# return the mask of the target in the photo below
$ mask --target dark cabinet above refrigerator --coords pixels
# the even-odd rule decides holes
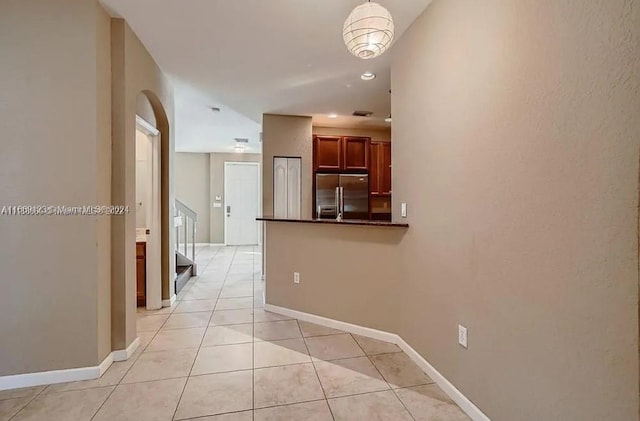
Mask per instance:
[[[364,173],[368,171],[370,163],[370,138],[364,137],[342,136],[322,136],[318,135],[313,137],[313,143],[314,171],[329,172],[342,172],[351,171]]]

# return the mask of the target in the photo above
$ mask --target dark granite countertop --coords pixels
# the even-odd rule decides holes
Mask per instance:
[[[332,219],[287,219],[265,216],[256,218],[259,221],[290,223],[300,223],[323,224],[340,225],[361,226],[384,227],[403,228],[407,228],[410,226],[405,223],[398,223],[383,221],[359,220],[345,220],[339,221]]]

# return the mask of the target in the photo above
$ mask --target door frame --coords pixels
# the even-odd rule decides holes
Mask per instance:
[[[260,216],[261,211],[262,195],[261,174],[260,170],[262,165],[258,162],[248,162],[226,161],[224,163],[224,175],[223,173],[224,183],[223,211],[224,219],[224,241],[225,245],[229,245],[228,236],[228,218],[226,210],[227,205],[228,179],[227,175],[228,173],[228,168],[230,165],[253,166],[257,167],[257,178],[256,182],[257,186],[257,196],[256,200],[257,214],[256,216]],[[257,237],[257,243],[259,246],[262,242],[261,239],[262,237],[260,228],[258,224]]]
[[[151,184],[148,195],[150,206],[147,206],[146,218],[148,222],[150,233],[147,237],[146,252],[146,310],[156,310],[162,308],[162,266],[161,206],[161,142],[159,129],[136,114],[136,129],[147,135],[151,144],[148,170],[150,174]]]

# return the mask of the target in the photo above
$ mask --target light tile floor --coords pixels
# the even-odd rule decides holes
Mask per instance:
[[[264,311],[260,250],[255,247],[199,246],[196,254],[199,276],[192,278],[178,295],[178,301],[173,307],[151,312],[139,309],[137,323],[141,346],[129,361],[114,363],[100,379],[0,392],[0,421],[51,420],[62,421],[101,420],[126,420],[275,421],[281,420],[326,421],[400,421],[404,420],[459,421],[470,419],[395,345],[293,319]]]

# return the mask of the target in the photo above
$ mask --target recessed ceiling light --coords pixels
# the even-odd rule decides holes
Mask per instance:
[[[237,153],[243,153],[245,149],[243,145],[237,145],[234,147],[234,151]]]
[[[376,78],[376,74],[371,72],[366,72],[361,75],[361,79],[367,81],[368,81],[372,80]]]
[[[335,113],[330,113],[329,115],[328,113],[328,118],[330,118],[334,119],[338,117],[339,116]]]

